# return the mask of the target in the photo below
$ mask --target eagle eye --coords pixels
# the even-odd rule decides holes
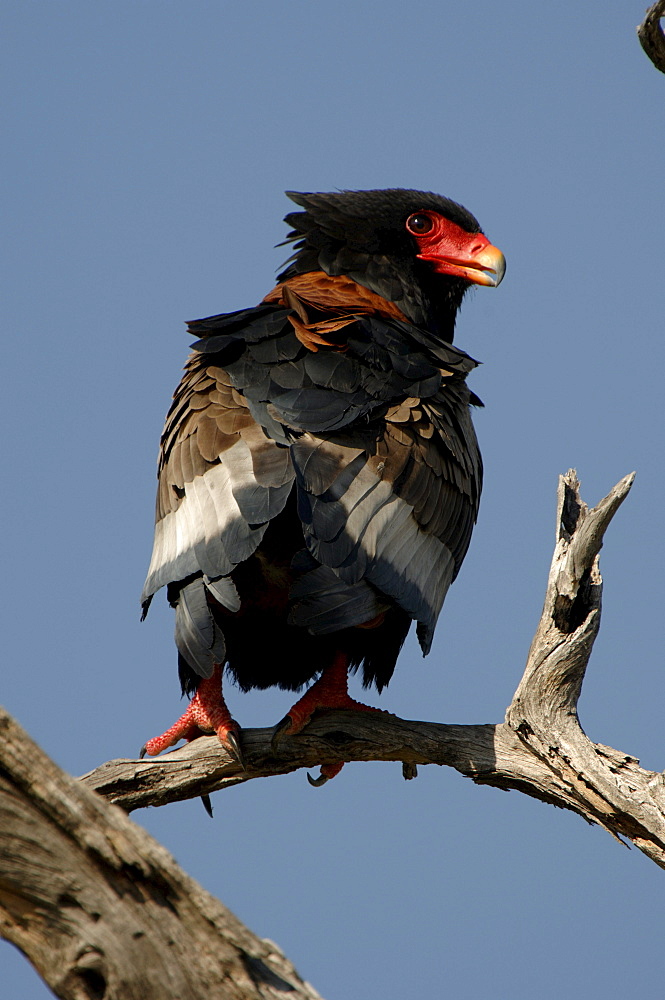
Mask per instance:
[[[422,212],[418,212],[409,216],[406,221],[406,227],[409,232],[415,235],[420,236],[427,234],[433,229],[433,223],[430,217]]]

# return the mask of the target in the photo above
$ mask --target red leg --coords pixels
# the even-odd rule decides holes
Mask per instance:
[[[282,721],[277,725],[273,738],[273,743],[277,743],[281,736],[297,734],[305,727],[315,711],[338,709],[372,712],[380,712],[384,710],[365,705],[350,697],[348,693],[348,657],[342,653],[337,653],[331,665],[324,670],[321,676],[305,693],[289,711]],[[321,766],[321,773],[318,779],[309,778],[311,784],[318,786],[323,784],[342,770],[343,762]]]
[[[324,670],[321,676],[305,693],[289,711],[280,728],[280,734],[293,735],[301,731],[310,720],[316,710],[344,709],[373,712],[380,712],[384,710],[362,704],[348,695],[348,657],[342,653],[337,653],[332,664]]]
[[[141,752],[141,758],[145,755],[153,756],[174,745],[183,739],[189,742],[202,734],[215,732],[223,746],[232,756],[241,761],[241,756],[237,735],[240,731],[240,727],[232,717],[223,697],[222,690],[222,666],[217,664],[210,678],[202,680],[186,711],[173,726],[159,736],[147,741]]]

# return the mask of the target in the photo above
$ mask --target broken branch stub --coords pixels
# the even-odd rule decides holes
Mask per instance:
[[[576,709],[588,661],[600,624],[602,585],[598,556],[605,532],[616,511],[627,495],[634,479],[634,473],[624,477],[596,507],[590,510],[580,497],[580,484],[573,469],[559,479],[557,511],[557,538],[541,618],[531,645],[524,674],[506,714],[506,722],[516,730],[540,730],[543,734],[573,725],[578,726]]]

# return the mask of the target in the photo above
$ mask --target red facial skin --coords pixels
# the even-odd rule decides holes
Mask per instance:
[[[431,264],[435,272],[465,279],[471,282],[488,286],[497,286],[502,279],[505,271],[505,260],[502,253],[481,233],[470,233],[433,210],[424,210],[410,215],[406,221],[406,229],[413,236],[419,251],[416,257]]]

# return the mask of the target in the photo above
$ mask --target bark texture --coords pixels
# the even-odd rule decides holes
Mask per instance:
[[[665,36],[660,20],[665,17],[665,0],[659,0],[654,5],[647,9],[645,20],[637,28],[638,37],[644,51],[655,67],[665,74]]]
[[[171,855],[124,813],[78,781],[63,773],[7,714],[0,710],[0,933],[23,952],[56,995],[67,1000],[185,1000],[284,1000],[321,1000],[313,988],[304,983],[276,945],[253,935],[234,915],[178,867]]]

